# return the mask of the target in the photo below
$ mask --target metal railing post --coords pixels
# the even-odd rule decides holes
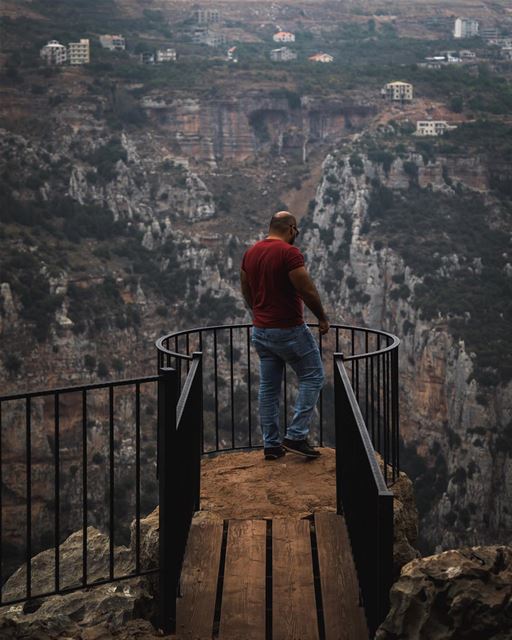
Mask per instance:
[[[176,511],[176,493],[172,486],[176,484],[176,409],[178,400],[179,386],[177,371],[170,368],[159,368],[160,378],[158,382],[158,454],[159,488],[159,606],[160,626],[165,635],[175,632],[176,625],[176,593],[178,578],[176,551],[177,545],[175,540],[176,530],[173,521]]]
[[[335,405],[334,410],[335,446],[336,476],[336,498],[337,514],[342,515],[344,511],[343,502],[343,489],[342,476],[344,447],[342,443],[342,422],[346,409],[343,405],[342,382],[336,364],[337,359],[343,360],[343,355],[335,353],[333,356],[334,395],[334,401]]]
[[[202,360],[202,352],[194,352],[192,355],[194,360],[199,359],[199,368],[194,382],[193,405],[195,416],[193,422],[193,445],[194,457],[193,461],[195,474],[195,510],[199,512],[200,508],[201,472],[201,461],[203,433],[202,415],[203,413],[203,383]]]

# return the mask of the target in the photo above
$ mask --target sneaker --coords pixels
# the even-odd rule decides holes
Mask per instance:
[[[264,456],[265,460],[275,460],[282,457],[286,454],[286,450],[281,446],[271,447],[264,448]]]
[[[312,448],[308,441],[306,439],[302,440],[290,440],[286,438],[283,441],[283,447],[288,451],[310,458],[317,458],[322,454],[316,449]]]

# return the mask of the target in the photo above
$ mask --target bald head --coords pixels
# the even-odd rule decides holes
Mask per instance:
[[[272,216],[269,227],[269,231],[272,233],[277,233],[278,235],[282,235],[288,232],[290,225],[296,225],[296,220],[294,216],[287,211],[279,211]]]
[[[298,231],[295,217],[287,211],[279,211],[272,216],[269,227],[269,237],[277,237],[290,244],[294,244],[296,236],[298,235]]]

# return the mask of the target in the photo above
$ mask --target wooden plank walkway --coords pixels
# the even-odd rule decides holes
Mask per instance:
[[[368,640],[368,632],[363,610],[359,602],[359,590],[344,518],[333,513],[317,513],[312,521],[287,518],[272,520],[229,520],[222,523],[193,524],[189,536],[182,574],[181,595],[177,602],[177,638],[184,640],[271,640]]]

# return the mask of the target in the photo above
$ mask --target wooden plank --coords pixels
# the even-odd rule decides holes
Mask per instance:
[[[310,523],[304,520],[274,519],[272,530],[272,617],[273,639],[278,640],[318,640],[318,627],[314,585],[310,532]]]
[[[315,522],[323,610],[326,640],[368,640],[368,633],[363,609],[359,604],[359,594],[357,578],[347,531],[343,517],[333,513],[316,513]]]
[[[213,629],[216,595],[222,540],[222,523],[201,523],[192,525],[190,531],[185,554],[181,583],[181,591],[182,597],[177,599],[177,637],[181,639],[211,640]]]
[[[220,632],[219,636],[221,640],[265,640],[265,614],[266,522],[262,520],[231,520],[229,523],[221,609]]]

